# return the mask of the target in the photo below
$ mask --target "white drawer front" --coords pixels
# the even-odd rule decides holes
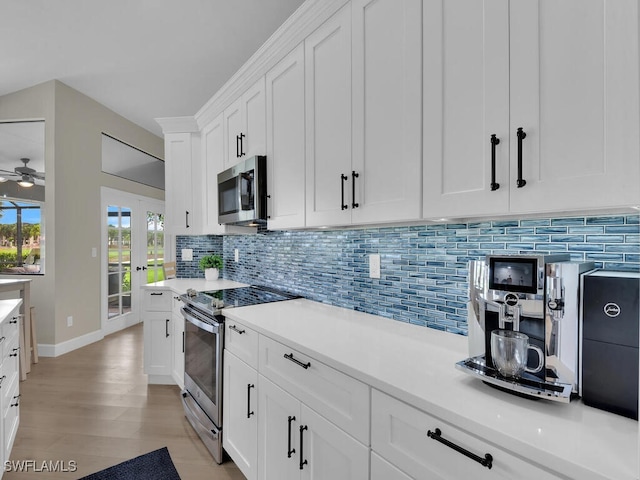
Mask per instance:
[[[148,290],[144,289],[144,310],[149,311],[163,311],[168,312],[172,310],[172,298],[173,292],[169,290]]]
[[[234,320],[225,319],[225,348],[256,370],[258,369],[258,333],[253,330]]]
[[[275,383],[364,444],[369,446],[369,436],[370,390],[369,386],[295,350],[261,335],[259,339],[259,372]],[[309,366],[305,369],[302,365]]]
[[[471,479],[538,480],[559,478],[494,446],[455,427],[376,390],[372,390],[372,416],[371,437],[372,449],[396,466],[416,479],[432,478],[445,480],[467,478]],[[434,432],[436,428],[440,429],[443,438],[483,458],[488,452],[492,457],[492,469],[488,468],[445,445],[427,436],[428,431]]]
[[[0,338],[4,335],[6,343],[11,343],[18,335],[18,334],[22,320],[20,319],[18,310],[16,310],[10,314],[2,324],[1,330],[2,334]]]

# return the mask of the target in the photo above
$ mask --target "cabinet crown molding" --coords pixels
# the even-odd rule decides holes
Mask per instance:
[[[176,133],[194,133],[199,131],[198,124],[193,116],[185,116],[183,117],[172,117],[156,118],[155,120],[162,128],[163,134]]]
[[[307,0],[284,22],[250,58],[194,116],[201,129],[208,124],[232,102],[239,97],[262,76],[266,73],[316,29],[350,0]]]

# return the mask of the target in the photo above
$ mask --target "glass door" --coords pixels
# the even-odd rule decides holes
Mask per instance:
[[[147,209],[146,216],[146,261],[147,281],[144,283],[150,283],[164,280],[164,269],[163,271],[165,246],[164,239],[164,214]]]
[[[107,295],[108,315],[109,319],[131,312],[131,254],[132,238],[131,219],[132,211],[131,207],[116,205],[108,205],[106,213],[107,217],[107,248],[106,252],[107,258],[107,279],[108,290]]]

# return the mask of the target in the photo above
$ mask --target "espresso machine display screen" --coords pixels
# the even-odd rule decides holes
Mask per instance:
[[[508,259],[500,258],[490,258],[489,275],[489,289],[496,290],[536,294],[538,289],[537,274],[537,263],[535,259],[517,258]]]

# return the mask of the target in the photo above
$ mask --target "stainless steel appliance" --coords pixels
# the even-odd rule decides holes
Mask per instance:
[[[217,175],[218,195],[218,221],[222,224],[249,225],[254,226],[267,221],[267,189],[266,156],[253,156],[222,172]]]
[[[185,319],[185,387],[181,394],[185,415],[218,464],[222,462],[222,384],[224,337],[224,317],[221,309],[292,299],[296,296],[265,287],[252,286],[239,288],[204,292],[189,291],[180,297],[184,304],[182,314]]]
[[[582,342],[581,395],[584,403],[591,406],[632,418],[638,420],[639,329],[640,301],[640,273],[599,270],[582,277],[582,307],[581,311],[582,333]]]
[[[577,395],[579,390],[578,366],[579,360],[579,299],[580,279],[583,274],[594,269],[593,262],[571,262],[568,254],[551,255],[489,255],[483,260],[469,262],[469,358],[456,363],[457,368],[501,389],[528,396],[569,403],[572,395]],[[520,331],[528,336],[530,344],[539,348],[543,353],[543,367],[536,373],[527,371],[517,378],[508,378],[500,374],[494,366],[491,353],[491,332],[497,329]],[[535,349],[530,349],[527,360],[528,370],[538,370],[539,359]]]

